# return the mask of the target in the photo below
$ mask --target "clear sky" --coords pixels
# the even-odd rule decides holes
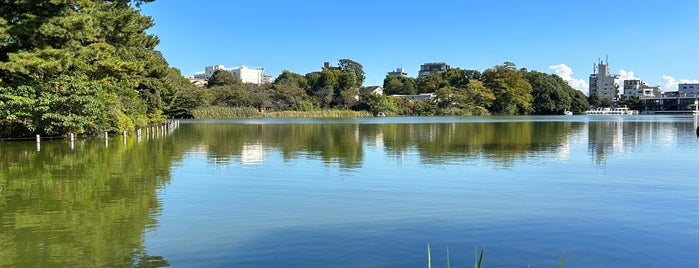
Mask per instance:
[[[180,0],[157,0],[142,6],[142,14],[154,17],[156,25],[148,31],[162,40],[156,49],[162,52],[170,65],[181,70],[185,76],[204,71],[204,66],[222,64],[228,68],[242,65],[265,67],[265,74],[277,77],[284,69],[301,74],[319,70],[325,60],[337,64],[337,59],[348,58],[363,64],[366,75],[365,85],[381,85],[386,74],[402,65],[410,76],[416,77],[420,64],[428,62],[445,62],[455,67],[482,71],[507,61],[515,63],[517,67],[549,73],[558,73],[573,86],[587,93],[587,81],[597,60],[608,56],[611,73],[641,79],[652,85],[659,85],[665,90],[677,90],[676,82],[698,82],[699,75],[699,1],[692,0],[640,1],[593,0],[549,1],[537,0],[463,1],[455,0],[407,1],[379,0],[331,1],[309,0],[298,1]]]

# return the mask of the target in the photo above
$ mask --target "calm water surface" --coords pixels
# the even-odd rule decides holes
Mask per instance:
[[[567,252],[566,267],[699,267],[699,194],[697,120],[690,116],[565,117],[479,117],[213,120],[209,121],[185,121],[171,135],[145,135],[142,139],[113,137],[107,143],[97,139],[78,140],[72,148],[67,141],[24,142],[0,143],[0,266],[5,267],[370,267],[427,267],[426,247],[429,242],[435,267],[444,266],[448,246],[452,267],[468,267],[473,264],[475,249],[485,248],[485,267],[554,267]]]

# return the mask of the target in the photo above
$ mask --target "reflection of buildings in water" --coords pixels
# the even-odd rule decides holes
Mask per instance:
[[[383,131],[381,128],[380,130],[375,136],[374,144],[375,148],[379,148],[383,149],[384,139]]]
[[[571,149],[571,140],[570,136],[566,136],[566,137],[561,143],[559,148],[557,152],[559,160],[562,161],[566,162],[570,159]]]
[[[678,131],[677,127],[673,123],[665,122],[635,122],[609,121],[607,122],[590,122],[588,128],[588,147],[598,165],[605,165],[608,157],[611,155],[620,155],[631,152],[635,148],[643,146],[652,145],[662,149],[672,149],[677,141]]]
[[[623,136],[624,130],[623,123],[619,121],[606,121],[602,122],[590,122],[588,128],[588,147],[593,156],[597,165],[603,166],[606,164],[607,156],[615,152],[621,152],[623,147]]]
[[[241,153],[241,163],[244,165],[260,165],[264,163],[265,154],[263,145],[259,143],[252,144],[244,144]]]

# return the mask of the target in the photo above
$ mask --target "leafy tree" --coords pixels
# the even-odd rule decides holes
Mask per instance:
[[[384,93],[388,95],[413,95],[417,94],[417,90],[416,83],[414,78],[399,76],[386,76],[383,85],[384,89]]]
[[[432,116],[436,114],[437,110],[437,106],[434,102],[428,101],[414,101],[413,104],[412,111],[412,115],[423,116]]]
[[[398,110],[394,102],[390,100],[390,97],[383,95],[374,94],[370,94],[362,99],[360,103],[357,106],[359,109],[368,111],[374,115],[379,113],[383,113],[387,115],[398,115]]]
[[[304,89],[300,87],[298,77],[281,74],[275,81],[272,86],[271,101],[276,108],[280,109],[303,110],[307,109],[309,101],[309,97]],[[302,77],[305,82],[305,78],[301,76]]]
[[[496,99],[491,107],[491,111],[496,114],[528,114],[531,109],[532,96],[531,94],[532,88],[528,81],[524,78],[523,71],[517,70],[512,62],[506,62],[501,65],[497,65],[493,68],[487,69],[483,74],[484,85],[488,88],[492,89]]]
[[[448,85],[448,84],[439,73],[434,72],[429,74],[429,75],[425,77],[421,77],[417,79],[418,93],[432,93],[443,87]]]
[[[351,60],[349,59],[340,59],[338,64],[342,71],[345,72],[350,72],[354,73],[356,77],[355,86],[355,87],[360,88],[362,87],[365,80],[365,74],[363,70],[363,66],[359,63]]]
[[[547,74],[535,71],[531,71],[524,75],[532,86],[533,103],[532,104],[533,113],[538,114],[545,114],[549,115],[562,114],[564,110],[571,110],[571,94],[574,90],[563,80],[558,76],[554,74]]]
[[[571,107],[571,111],[574,113],[583,113],[589,109],[590,105],[584,93],[578,90],[574,90],[572,93]]]
[[[319,101],[321,108],[330,108],[336,95],[336,94],[339,85],[339,79],[340,71],[336,70],[324,70],[321,72],[313,72],[306,75],[307,80],[309,84],[309,90],[310,94],[314,96]]]
[[[443,79],[447,82],[449,86],[460,88],[465,88],[469,81],[473,79],[477,80],[480,75],[479,71],[471,70],[466,70],[458,68],[451,68],[442,73]]]
[[[252,101],[249,93],[241,82],[233,85],[218,86],[210,88],[211,93],[213,96],[213,105],[235,107],[247,107],[251,105]]]
[[[108,120],[107,126],[101,124],[99,128],[116,130],[125,127],[129,129],[164,120],[162,110],[167,109],[179,90],[168,76],[170,72],[166,62],[160,53],[154,50],[159,41],[155,36],[147,34],[146,30],[154,25],[150,17],[142,16],[137,7],[151,0],[135,1],[93,1],[41,0],[4,2],[0,7],[0,35],[3,41],[0,47],[0,78],[5,96],[21,97],[29,86],[42,103],[42,107],[59,107],[70,110],[70,114],[63,114],[46,110],[35,110],[33,118],[20,121],[10,118],[0,118],[0,128],[12,128],[43,133],[61,134],[60,131],[94,131],[97,124],[88,116],[93,114],[118,115],[118,120]],[[16,135],[28,135],[32,133],[9,130]],[[122,122],[127,119],[131,122]]]
[[[626,105],[628,108],[636,110],[642,110],[644,106],[644,101],[639,98],[640,97],[634,96],[629,96],[619,103],[621,105]]]
[[[305,76],[285,70],[274,80],[273,84],[277,84],[281,82],[286,83],[291,82],[295,83],[298,87],[305,90],[309,87],[309,84],[307,79]]]
[[[271,104],[271,84],[265,84],[259,85],[250,83],[246,83],[245,87],[248,93],[249,93],[251,105],[256,108],[258,112],[263,112],[265,108]]]
[[[207,85],[208,89],[209,88],[220,86],[223,86],[242,85],[242,81],[241,80],[234,77],[229,71],[223,70],[216,70],[208,80]]]
[[[611,105],[612,104],[610,99],[603,99],[598,96],[599,95],[592,93],[588,98],[588,102],[591,106],[596,107],[610,107]]]
[[[466,98],[471,108],[472,114],[477,115],[483,115],[488,114],[488,110],[493,104],[496,98],[493,92],[489,89],[484,86],[483,82],[476,80],[470,80],[466,87],[466,92],[465,90]]]

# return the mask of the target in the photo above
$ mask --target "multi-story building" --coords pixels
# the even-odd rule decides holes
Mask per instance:
[[[645,81],[638,79],[631,79],[627,80],[624,80],[624,91],[623,95],[626,97],[636,96],[637,97],[649,97],[660,96],[662,93],[660,87],[656,86],[652,87],[646,84]]]
[[[332,66],[332,63],[328,62],[324,62],[322,69],[323,70],[342,70],[342,67],[338,66]]]
[[[593,68],[593,74],[590,75],[589,80],[589,94],[591,95],[595,94],[601,99],[608,99],[612,101],[617,100],[619,95],[619,82],[620,76],[615,74],[609,74],[608,63],[600,60]]]
[[[248,67],[244,65],[240,66],[236,68],[229,69],[225,69],[223,65],[214,65],[210,66],[206,66],[204,72],[195,74],[193,78],[200,79],[208,79],[218,70],[224,70],[230,72],[232,76],[239,79],[244,83],[261,84],[265,82],[265,77],[263,74],[265,68],[257,67]]]
[[[432,63],[427,63],[423,64],[420,66],[420,70],[418,76],[418,78],[423,77],[427,77],[430,73],[434,72],[441,73],[446,72],[450,67],[449,65],[443,62],[436,62]]]
[[[402,66],[401,67],[396,69],[395,71],[389,72],[388,71],[387,76],[398,76],[407,77],[408,75],[404,70]]]
[[[680,96],[693,96],[691,95],[698,96],[699,94],[699,83],[683,83],[678,85],[678,89]]]

